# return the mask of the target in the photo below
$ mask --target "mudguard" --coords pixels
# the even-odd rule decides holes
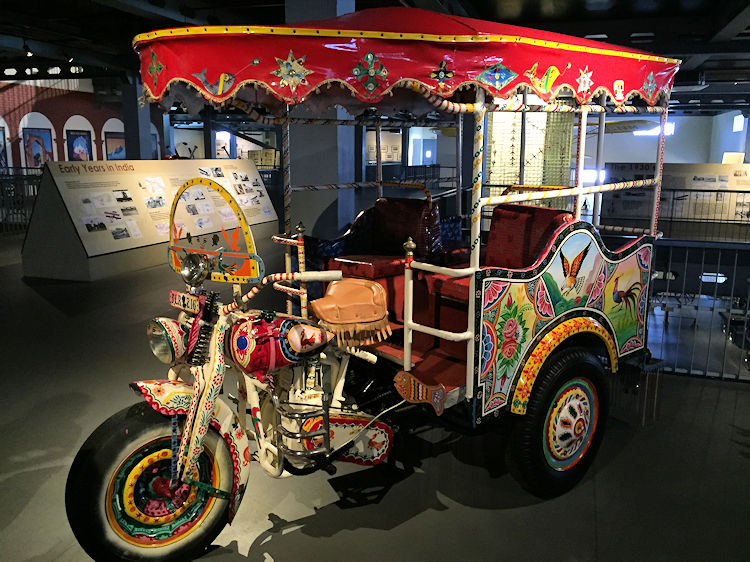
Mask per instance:
[[[552,329],[537,343],[525,363],[517,382],[511,403],[510,412],[522,415],[526,413],[529,398],[535,381],[544,363],[557,347],[564,343],[566,339],[577,334],[588,333],[598,336],[606,346],[613,372],[617,372],[618,360],[616,344],[610,332],[598,321],[591,317],[583,316],[571,318],[560,323]]]
[[[244,430],[240,425],[236,415],[232,409],[221,400],[217,400],[215,409],[212,415],[211,426],[218,431],[226,443],[232,458],[234,469],[234,478],[232,490],[232,500],[229,505],[229,522],[231,522],[241,502],[249,476],[249,466],[251,458],[248,438]],[[181,381],[157,380],[139,381],[131,383],[131,388],[140,393],[149,405],[158,412],[164,415],[187,415],[193,394],[193,389],[191,385]]]

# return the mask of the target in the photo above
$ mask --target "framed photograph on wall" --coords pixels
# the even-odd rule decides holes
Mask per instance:
[[[105,152],[107,160],[125,160],[125,147],[124,132],[105,132],[104,136],[105,138]]]
[[[66,138],[68,159],[72,161],[88,161],[93,159],[92,140],[90,131],[74,130],[66,130]]]
[[[25,156],[25,163],[26,167],[35,168],[43,167],[44,163],[53,160],[52,137],[51,129],[41,128],[24,128],[22,132],[23,148]]]

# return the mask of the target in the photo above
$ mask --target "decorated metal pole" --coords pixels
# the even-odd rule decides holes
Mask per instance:
[[[580,114],[576,159],[575,182],[574,181],[575,188],[579,188],[583,187],[583,175],[585,155],[585,144],[587,123],[588,111],[585,106]],[[581,198],[579,194],[576,194],[574,200],[574,206],[575,220],[580,220],[581,214]]]
[[[604,165],[604,137],[606,130],[605,112],[601,112],[598,116],[598,126],[597,143],[596,162],[597,178],[594,184],[598,185],[602,182],[601,175]],[[594,195],[594,202],[592,212],[592,222],[597,224],[600,220],[600,213],[602,196],[600,192]],[[602,93],[600,103],[602,107],[606,107],[607,97],[607,93]]]
[[[377,125],[375,130],[376,142],[376,182],[378,182],[377,191],[377,197],[381,198],[383,194],[382,184],[381,183],[383,179],[382,172],[383,172],[382,167],[381,140],[381,126]]]
[[[412,326],[413,320],[413,272],[411,266],[414,260],[414,251],[417,247],[410,236],[403,245],[406,260],[404,282],[404,343],[403,341],[404,353],[403,370],[407,372],[411,370],[412,362],[412,346],[413,330]]]
[[[470,235],[471,247],[470,268],[479,268],[481,233],[481,214],[482,210],[481,203],[483,178],[484,148],[485,144],[484,133],[484,122],[486,114],[485,97],[485,91],[478,86],[475,100],[472,184],[472,202]],[[472,398],[474,389],[474,338],[470,338],[467,343],[466,398]],[[474,324],[476,281],[476,275],[470,276],[468,318],[467,331],[472,331]]]
[[[462,164],[463,142],[463,115],[458,115],[456,126],[456,186],[456,215],[460,217],[463,213],[462,204]]]
[[[526,146],[527,130],[527,118],[525,112],[521,114],[521,127],[520,132],[519,155],[519,183],[521,184],[525,183]],[[526,106],[527,100],[528,88],[524,88],[522,95],[522,103]]]
[[[305,229],[301,221],[296,228],[297,247],[298,267],[298,271],[303,274],[306,270],[306,264],[304,244],[304,233]],[[308,318],[308,296],[305,282],[300,282],[300,315],[304,318]]]
[[[290,171],[290,159],[289,144],[290,126],[288,122],[281,125],[282,133],[282,162],[283,184],[284,222],[284,232],[291,235],[291,199],[292,193]],[[291,261],[291,248],[287,246],[285,249],[285,271],[290,274],[292,270]],[[291,300],[287,298],[286,307],[287,314],[292,314],[293,310]],[[289,110],[287,106],[287,116]]]
[[[660,125],[660,132],[655,177],[656,183],[654,191],[654,197],[652,209],[651,226],[651,234],[656,235],[658,231],[658,219],[662,181],[664,153],[665,139],[665,130],[668,114],[665,107],[665,112],[661,114]]]

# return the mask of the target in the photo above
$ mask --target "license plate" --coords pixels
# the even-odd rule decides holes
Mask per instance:
[[[170,293],[170,305],[178,309],[195,314],[198,314],[200,310],[200,302],[198,297],[187,293],[172,290]]]

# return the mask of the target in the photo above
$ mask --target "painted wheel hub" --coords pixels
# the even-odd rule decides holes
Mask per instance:
[[[170,438],[164,438],[151,443],[133,453],[114,473],[107,490],[107,518],[113,530],[125,541],[138,546],[161,546],[173,543],[187,536],[210,511],[216,498],[194,486],[182,484],[173,489],[169,486],[171,473],[171,459]],[[216,485],[214,478],[218,471],[205,451],[200,457],[191,479]]]
[[[566,383],[555,395],[547,414],[543,439],[545,460],[555,470],[561,471],[568,470],[581,460],[591,443],[596,430],[599,406],[595,386],[587,379],[575,379]]]

